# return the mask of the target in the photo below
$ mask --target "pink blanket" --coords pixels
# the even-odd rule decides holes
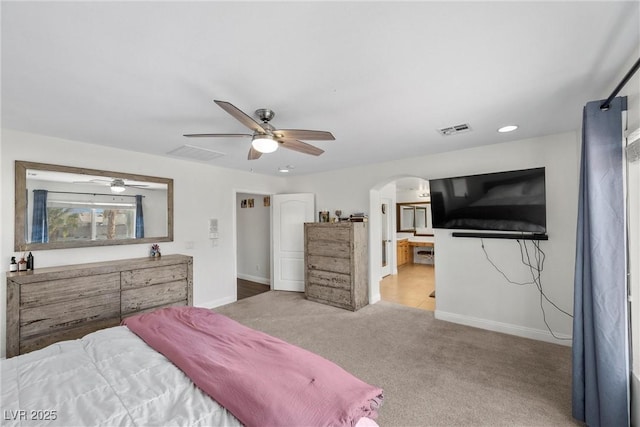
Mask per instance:
[[[361,417],[377,418],[377,410],[383,399],[382,389],[366,384],[327,359],[266,334],[244,326],[222,315],[206,309],[191,307],[171,307],[127,318],[122,322],[152,347],[164,355],[187,374],[196,385],[236,416],[245,426],[354,426]]]

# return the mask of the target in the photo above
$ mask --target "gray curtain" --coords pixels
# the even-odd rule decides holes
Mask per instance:
[[[591,426],[603,426],[612,427],[629,425],[629,363],[628,320],[624,207],[622,139],[622,111],[626,109],[626,98],[615,98],[608,110],[600,110],[601,101],[588,102],[583,111],[583,133],[578,218],[574,297],[573,346],[573,416]]]

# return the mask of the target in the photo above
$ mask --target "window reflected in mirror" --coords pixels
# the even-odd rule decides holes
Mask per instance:
[[[421,228],[425,228],[427,225],[427,209],[424,207],[420,207],[416,206],[415,209],[415,227],[416,229]]]

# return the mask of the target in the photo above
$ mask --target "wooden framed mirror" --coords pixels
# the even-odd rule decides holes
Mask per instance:
[[[397,232],[412,232],[416,235],[427,236],[433,235],[430,206],[430,202],[408,202],[404,203],[397,203],[396,206]]]
[[[117,172],[22,161],[15,161],[15,229],[14,246],[16,251],[57,249],[162,242],[173,241],[173,179]]]

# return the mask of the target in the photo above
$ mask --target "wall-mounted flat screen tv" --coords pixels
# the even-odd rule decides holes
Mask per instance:
[[[505,231],[536,233],[546,233],[545,167],[539,168],[429,180],[433,228]]]

